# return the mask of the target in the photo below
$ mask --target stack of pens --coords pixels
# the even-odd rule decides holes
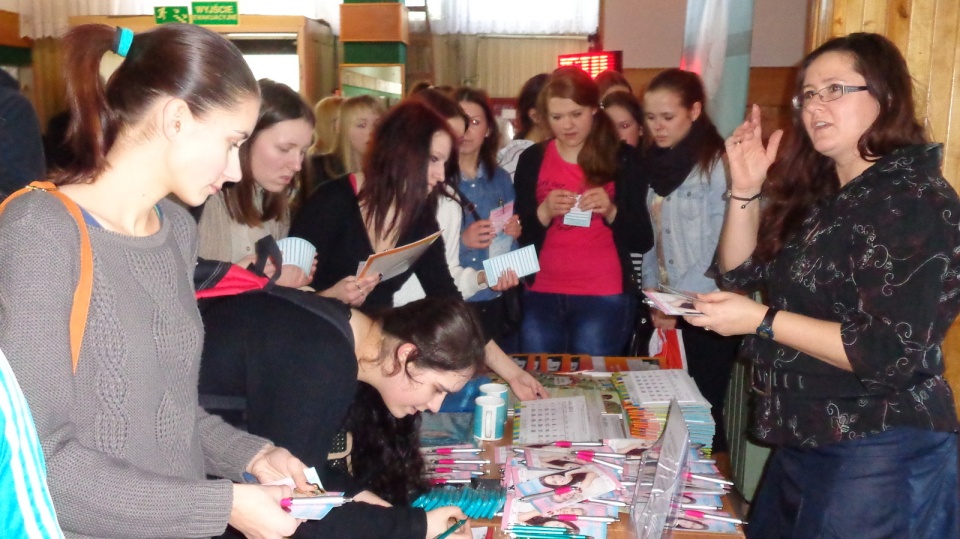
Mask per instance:
[[[479,477],[485,474],[482,466],[489,464],[488,460],[479,458],[480,448],[465,445],[461,446],[428,447],[422,449],[427,471],[428,479],[433,485],[453,485],[470,484],[474,477]]]
[[[677,399],[692,443],[700,445],[705,455],[710,455],[716,427],[710,411],[711,405],[702,395],[691,377],[685,371],[677,369],[669,369],[660,371],[626,372],[614,374],[612,378],[615,387],[621,398],[621,403],[627,418],[631,436],[641,438],[656,438],[662,433],[666,423],[670,400]]]
[[[544,526],[515,525],[508,529],[502,530],[512,537],[518,539],[551,539],[555,538],[562,539],[595,539],[594,536],[576,533],[570,529]]]
[[[429,491],[413,501],[412,506],[422,508],[427,511],[440,507],[451,506],[459,506],[466,516],[473,519],[482,518],[488,519],[494,517],[503,507],[506,496],[506,490],[501,488],[462,488],[444,487]]]

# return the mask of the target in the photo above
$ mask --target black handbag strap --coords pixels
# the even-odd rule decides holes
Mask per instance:
[[[449,197],[460,205],[463,211],[469,212],[476,221],[480,221],[481,217],[477,211],[477,207],[462,191],[459,187],[458,182],[449,180],[445,183],[454,191],[455,196]]]

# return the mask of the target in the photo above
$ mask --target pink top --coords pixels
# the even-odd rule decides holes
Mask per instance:
[[[548,228],[539,257],[541,271],[537,274],[531,290],[537,292],[576,295],[610,295],[623,293],[622,272],[611,229],[599,214],[593,213],[589,227],[579,227],[563,225],[563,216],[555,217]],[[581,166],[564,161],[556,149],[556,141],[552,141],[547,146],[539,173],[536,194],[538,204],[545,200],[550,191],[562,188],[580,194],[588,188]],[[609,182],[603,186],[610,198],[614,199],[614,182]]]

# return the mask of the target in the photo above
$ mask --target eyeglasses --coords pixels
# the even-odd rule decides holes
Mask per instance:
[[[832,84],[817,91],[808,90],[803,92],[799,95],[792,98],[792,104],[794,108],[800,110],[806,107],[817,94],[820,98],[821,102],[829,102],[839,99],[848,93],[858,92],[867,90],[868,86],[847,86],[839,84]]]

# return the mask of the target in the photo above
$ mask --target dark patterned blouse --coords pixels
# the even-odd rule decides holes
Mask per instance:
[[[901,426],[942,431],[955,431],[957,424],[951,390],[942,376],[944,369],[941,342],[960,308],[960,200],[940,172],[941,146],[933,144],[902,148],[884,157],[830,197],[818,202],[775,260],[765,264],[752,259],[720,277],[724,289],[745,291],[766,290],[769,304],[783,310],[841,324],[841,338],[854,372],[847,372],[784,345],[749,335],[744,342],[744,352],[753,364],[753,383],[756,396],[754,435],[767,443],[807,447],[863,437]]]

